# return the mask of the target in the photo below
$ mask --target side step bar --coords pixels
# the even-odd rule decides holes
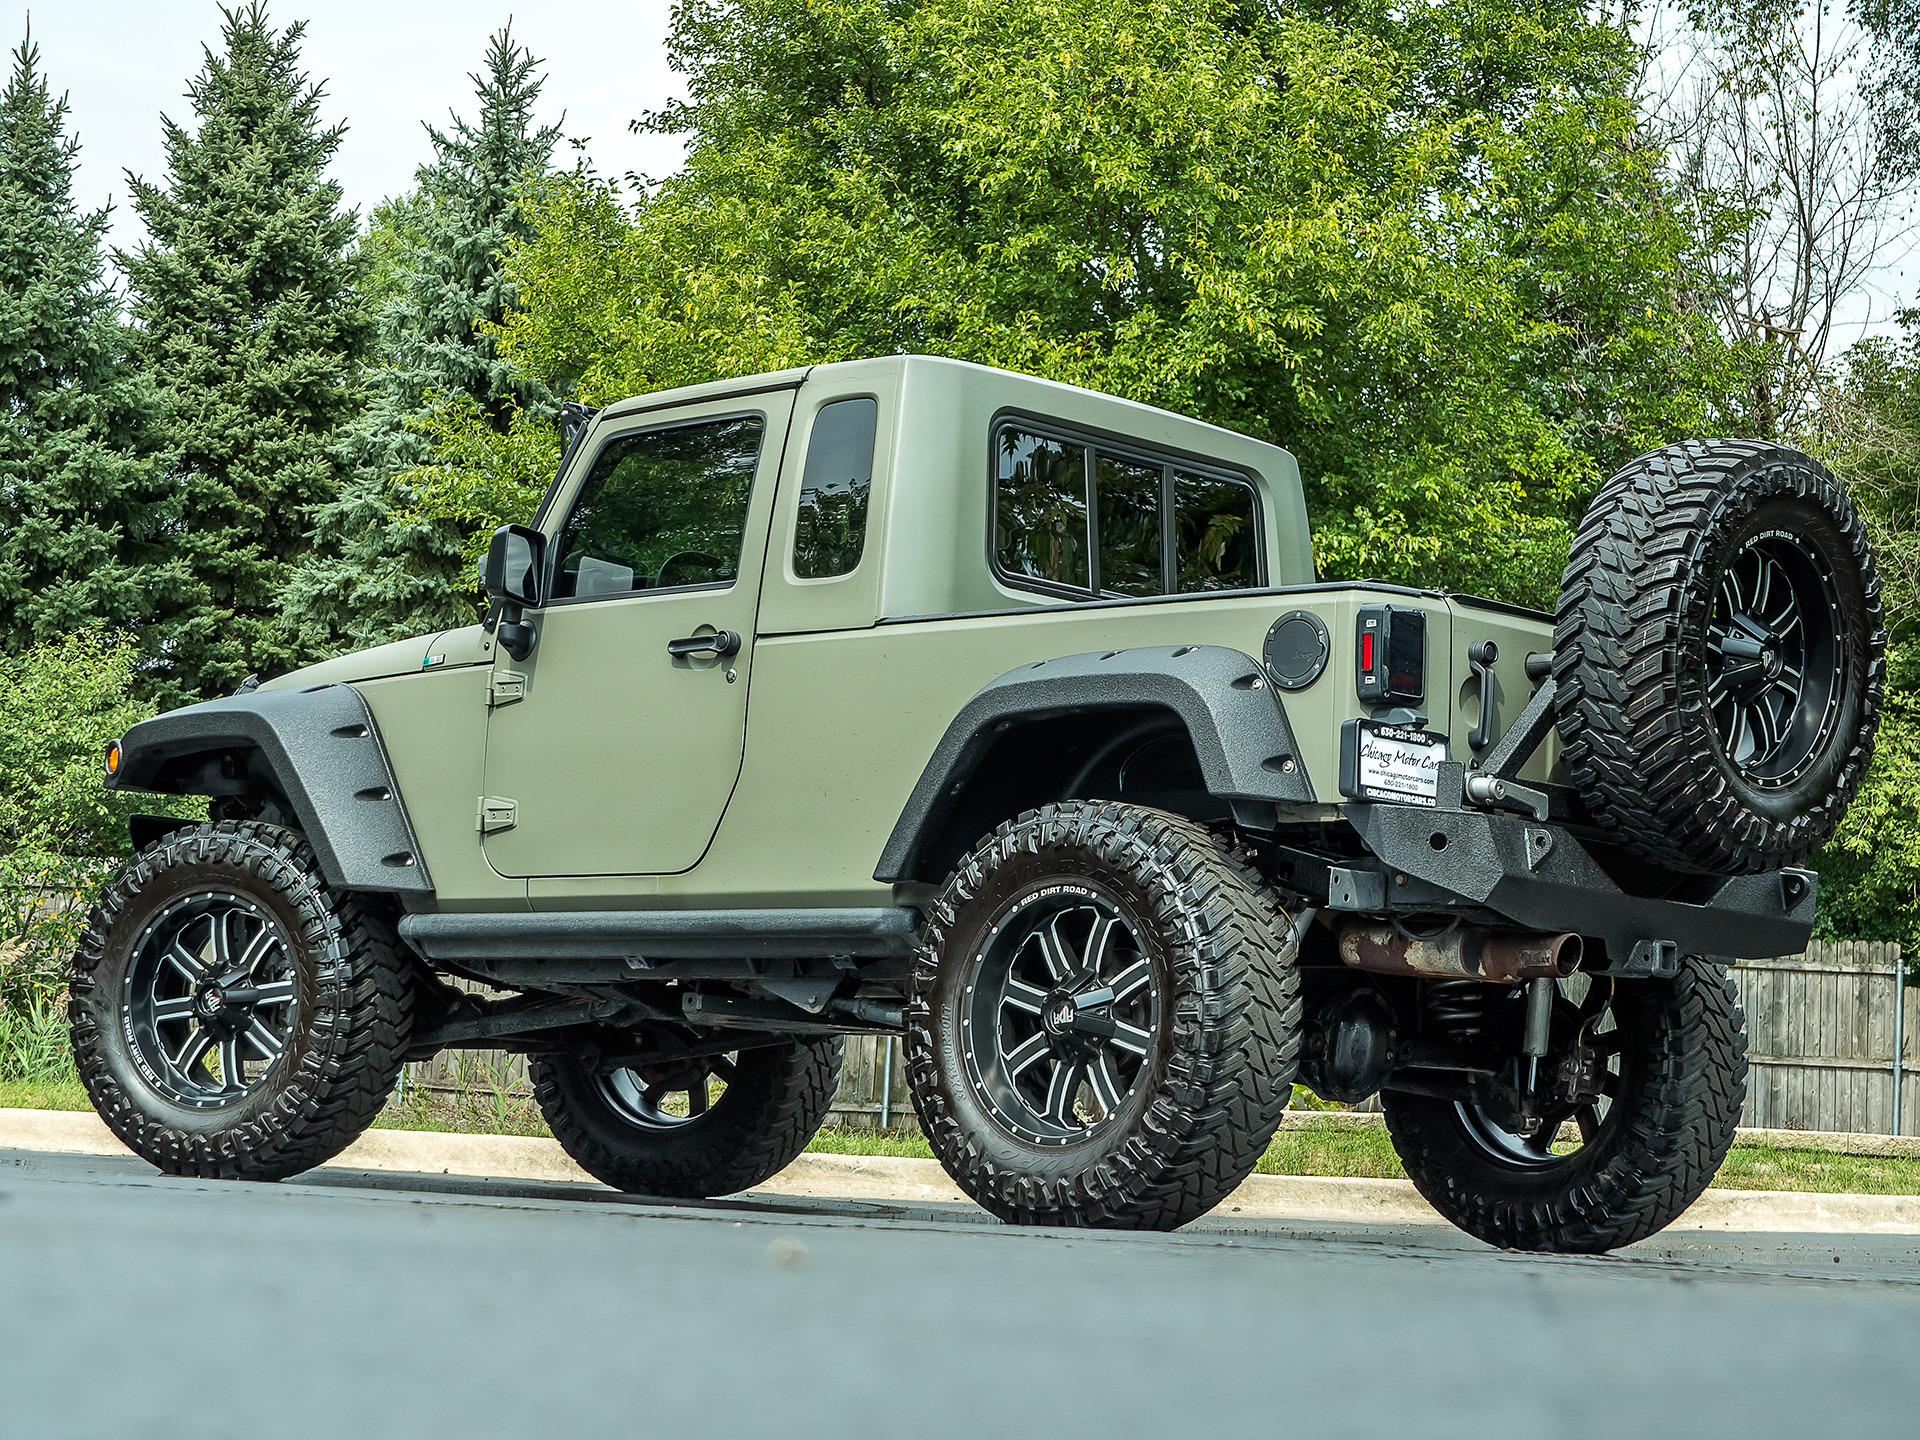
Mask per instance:
[[[708,911],[626,911],[407,915],[399,924],[400,937],[430,961],[530,960],[613,961],[641,971],[659,961],[723,959],[797,959],[842,956],[865,958],[905,958],[914,954],[919,914],[906,907],[845,909],[779,909]]]

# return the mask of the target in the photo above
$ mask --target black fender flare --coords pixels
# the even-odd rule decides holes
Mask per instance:
[[[957,808],[958,797],[1007,723],[1106,709],[1160,708],[1173,713],[1191,739],[1208,792],[1223,799],[1309,805],[1317,800],[1281,700],[1254,659],[1228,646],[1184,645],[1077,654],[1033,663],[999,676],[976,693],[951,723],[917,783],[884,848],[874,878],[895,883],[917,879],[929,849]]]
[[[175,709],[133,726],[120,740],[120,765],[106,780],[109,789],[182,794],[238,794],[267,779],[290,804],[329,884],[339,889],[430,894],[433,886],[371,713],[361,695],[347,684],[325,684],[296,689],[257,690]],[[245,755],[245,773],[235,773],[229,758]]]

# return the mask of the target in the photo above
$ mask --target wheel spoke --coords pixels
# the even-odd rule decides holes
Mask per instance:
[[[1118,916],[1098,915],[1088,938],[1081,975],[1082,983],[1091,983],[1103,974],[1110,960],[1116,935],[1125,933]]]
[[[690,1084],[688,1090],[688,1108],[689,1118],[705,1114],[709,1106],[707,1076],[703,1070]]]
[[[185,1074],[201,1061],[213,1044],[212,1034],[204,1029],[194,1029],[183,1041],[180,1048],[168,1061],[169,1065],[178,1072]]]
[[[1103,1120],[1117,1112],[1122,1099],[1122,1091],[1111,1054],[1103,1049],[1098,1059],[1091,1063],[1088,1068],[1087,1080],[1101,1109]]]
[[[1150,983],[1152,972],[1151,960],[1143,958],[1121,970],[1110,982],[1116,1005],[1124,1004],[1137,992]]]
[[[1004,1058],[1008,1080],[1015,1080],[1036,1062],[1051,1053],[1050,1037],[1043,1031],[1030,1037],[1012,1050],[1005,1053]]]
[[[235,1090],[244,1088],[244,1074],[238,1052],[238,1037],[233,1037],[219,1042],[218,1055],[221,1072],[221,1085],[223,1090]]]
[[[1042,1014],[1046,998],[1046,992],[1015,978],[1009,978],[1004,990],[1002,1000],[1005,1006],[1030,1015],[1038,1016]]]
[[[726,1083],[731,1083],[735,1077],[736,1071],[735,1065],[724,1057],[716,1057],[710,1061],[711,1073]]]
[[[280,1055],[285,1047],[285,1039],[278,1035],[256,1015],[251,1021],[244,1037],[252,1044],[262,1059],[270,1063]]]
[[[1057,916],[1053,923],[1046,928],[1035,933],[1035,939],[1039,946],[1045,966],[1051,979],[1058,983],[1065,983],[1077,970],[1077,961],[1071,949],[1057,931],[1059,920]]]
[[[667,1093],[666,1087],[662,1082],[646,1086],[642,1093],[641,1099],[644,1106],[655,1113],[659,1112]]]
[[[243,976],[251,978],[255,969],[266,955],[275,945],[277,937],[272,926],[263,923],[256,935],[246,943],[242,950],[237,963],[239,971]]]
[[[216,974],[224,975],[228,973],[231,961],[231,948],[229,926],[237,913],[229,908],[211,917],[210,952],[212,967]]]
[[[155,1024],[170,1023],[190,1019],[194,1012],[193,996],[188,995],[155,1001],[152,1018]]]
[[[1109,1045],[1144,1059],[1148,1054],[1151,1047],[1152,1036],[1150,1031],[1118,1020],[1114,1020],[1114,1033],[1108,1040]]]
[[[290,1003],[295,997],[295,981],[290,978],[283,980],[273,981],[257,986],[258,998],[255,1002],[256,1007],[272,1007]]]
[[[1592,1144],[1599,1132],[1601,1122],[1597,1105],[1590,1104],[1579,1108],[1574,1117],[1583,1145]]]
[[[184,934],[176,937],[173,943],[165,953],[165,959],[184,975],[186,979],[197,984],[207,977],[208,971],[200,956],[185,945]]]
[[[1073,1109],[1081,1084],[1084,1066],[1076,1061],[1062,1061],[1056,1066],[1049,1085],[1044,1111],[1044,1117],[1064,1127],[1075,1124]]]

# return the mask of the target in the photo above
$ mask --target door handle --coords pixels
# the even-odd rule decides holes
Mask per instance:
[[[720,630],[711,634],[691,636],[670,640],[666,646],[670,656],[679,658],[700,654],[711,654],[717,657],[731,656],[740,650],[742,642],[741,635],[729,630]]]

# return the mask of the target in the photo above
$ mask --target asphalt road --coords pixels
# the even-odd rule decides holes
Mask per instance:
[[[133,1159],[0,1152],[0,1437],[481,1437],[504,1436],[840,1437],[1387,1436],[1913,1436],[1920,1411],[1920,1236],[1676,1236],[1603,1260],[1498,1254],[1444,1229],[1246,1222],[1158,1237],[1008,1229],[956,1208],[804,1201],[650,1205],[577,1188],[410,1176],[321,1173],[302,1183],[252,1186],[164,1178]]]

